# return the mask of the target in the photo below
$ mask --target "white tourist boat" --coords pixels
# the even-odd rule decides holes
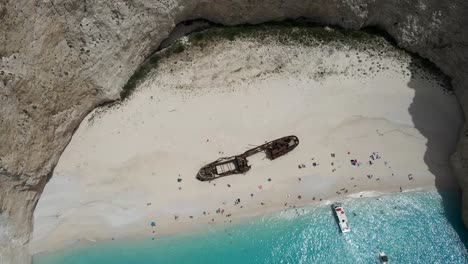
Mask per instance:
[[[341,204],[339,203],[333,203],[332,206],[332,208],[337,218],[341,232],[345,233],[350,232],[350,228],[347,217]]]
[[[379,259],[382,264],[388,264],[388,258],[386,254],[382,251],[380,252],[379,253]]]

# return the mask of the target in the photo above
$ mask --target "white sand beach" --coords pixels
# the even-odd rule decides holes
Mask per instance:
[[[161,61],[150,77],[141,84],[130,99],[118,106],[93,112],[83,122],[62,156],[50,181],[46,186],[35,212],[34,235],[31,247],[33,252],[55,249],[78,241],[112,239],[136,236],[154,237],[211,225],[236,223],[247,217],[298,206],[343,199],[361,192],[398,192],[416,188],[455,187],[455,180],[447,160],[454,148],[463,117],[455,97],[441,87],[438,78],[423,72],[420,78],[407,68],[412,64],[410,56],[386,45],[385,50],[359,51],[345,47],[310,47],[259,42],[247,39],[216,41],[204,48],[192,47]],[[286,155],[271,162],[261,153],[249,158],[251,170],[244,175],[233,175],[210,182],[201,182],[195,178],[200,167],[221,157],[239,154],[250,148],[286,135],[296,135],[300,141],[299,146]],[[352,166],[350,159],[357,159],[359,166]],[[373,160],[371,154],[376,153],[381,158]],[[149,225],[154,220],[156,227]]]

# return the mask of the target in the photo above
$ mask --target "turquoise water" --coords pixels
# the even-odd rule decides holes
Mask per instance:
[[[213,229],[188,235],[180,235],[152,240],[150,238],[138,241],[112,241],[97,243],[91,246],[65,250],[34,258],[34,264],[111,264],[191,263],[379,263],[376,255],[379,250],[385,251],[390,259],[390,263],[468,263],[468,253],[463,242],[466,241],[467,235],[463,228],[459,216],[458,198],[456,194],[445,195],[442,203],[442,197],[435,191],[425,191],[388,195],[376,198],[351,199],[343,201],[352,229],[351,233],[342,235],[339,231],[329,205],[293,209],[250,220],[246,223]]]

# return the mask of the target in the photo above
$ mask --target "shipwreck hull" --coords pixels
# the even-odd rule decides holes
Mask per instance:
[[[300,140],[295,136],[287,136],[266,143],[257,147],[250,149],[239,155],[228,157],[224,157],[217,160],[202,167],[199,171],[196,177],[201,181],[210,181],[222,177],[235,174],[243,174],[250,170],[251,166],[248,163],[247,157],[251,156],[260,152],[265,152],[268,159],[273,160],[278,158],[288,153],[298,146]]]

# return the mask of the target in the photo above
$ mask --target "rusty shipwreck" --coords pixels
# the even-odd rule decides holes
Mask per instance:
[[[265,152],[267,159],[273,160],[286,154],[295,148],[299,143],[299,139],[295,136],[291,135],[274,140],[249,150],[239,155],[228,157],[224,157],[217,160],[202,167],[197,174],[197,178],[201,181],[209,181],[217,178],[234,174],[243,174],[250,170],[251,167],[248,163],[248,157],[260,152]]]

